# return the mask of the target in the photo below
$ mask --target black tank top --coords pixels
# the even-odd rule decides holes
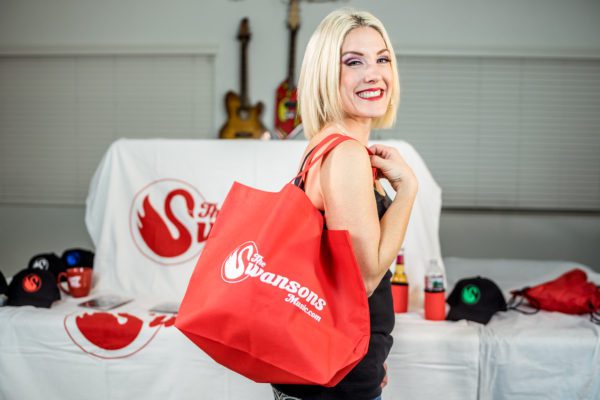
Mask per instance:
[[[383,365],[393,344],[391,333],[394,327],[395,319],[392,300],[390,280],[392,273],[388,270],[378,286],[368,300],[370,315],[371,335],[367,354],[357,365],[337,386],[330,388],[311,385],[272,385],[278,390],[288,395],[306,400],[371,400],[382,394],[380,385],[385,375],[385,371]],[[381,219],[392,201],[388,196],[383,196],[374,189],[379,219]],[[304,182],[298,178],[293,182],[304,191]],[[312,149],[305,158],[300,169],[301,171]]]

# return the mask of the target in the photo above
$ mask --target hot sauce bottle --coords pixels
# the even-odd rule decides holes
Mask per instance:
[[[391,279],[393,304],[395,313],[403,313],[407,312],[408,306],[408,302],[409,286],[405,272],[404,259],[403,250],[399,253],[396,260],[395,272]]]

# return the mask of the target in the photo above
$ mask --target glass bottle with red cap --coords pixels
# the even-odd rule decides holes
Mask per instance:
[[[393,304],[395,313],[405,313],[408,309],[408,304],[409,286],[406,274],[405,275],[404,256],[404,252],[402,248],[400,252],[397,256],[394,274],[391,279]]]

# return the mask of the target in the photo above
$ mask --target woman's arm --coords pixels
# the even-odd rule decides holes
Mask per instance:
[[[370,158],[362,144],[356,141],[347,141],[340,144],[326,156],[321,165],[320,182],[328,229],[345,229],[349,231],[354,251],[363,279],[369,297],[378,285],[399,251],[404,239],[413,204],[418,188],[417,180],[412,171],[404,161],[396,149],[387,146],[377,145],[370,148],[376,154]],[[390,207],[379,222],[374,192],[371,165],[378,167],[381,174],[388,179],[397,193]]]

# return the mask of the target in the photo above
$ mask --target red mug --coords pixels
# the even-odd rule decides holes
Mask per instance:
[[[66,272],[59,272],[57,279],[57,284],[61,291],[73,297],[83,297],[88,295],[91,289],[92,273],[92,268],[88,267],[74,267],[70,268],[67,268]],[[68,290],[64,288],[61,281],[62,277],[67,279]]]

